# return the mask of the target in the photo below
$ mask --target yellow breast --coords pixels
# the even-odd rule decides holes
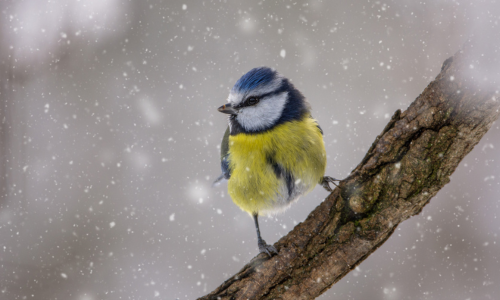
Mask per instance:
[[[248,134],[242,133],[229,137],[229,156],[231,175],[228,184],[228,192],[235,203],[243,210],[251,214],[255,213],[264,214],[279,210],[297,198],[313,189],[323,178],[326,166],[326,154],[322,135],[315,120],[306,115],[302,120],[283,123],[266,132],[255,134]],[[297,197],[290,199],[285,179],[277,177],[273,167],[273,163],[281,166],[293,175],[294,185],[296,189]]]

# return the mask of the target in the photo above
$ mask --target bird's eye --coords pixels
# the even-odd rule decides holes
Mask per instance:
[[[251,97],[247,100],[247,104],[250,106],[257,104],[259,101],[259,99],[255,97]]]

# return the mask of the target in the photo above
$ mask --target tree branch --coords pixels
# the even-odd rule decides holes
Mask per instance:
[[[439,74],[405,112],[397,111],[383,131],[376,139],[363,160],[343,182],[306,219],[275,244],[280,254],[268,259],[264,253],[257,256],[241,270],[211,293],[198,299],[313,299],[323,293],[364,260],[387,240],[401,222],[419,213],[434,195],[445,185],[460,162],[475,146],[499,116],[500,110],[498,73],[499,69],[498,49],[487,44],[488,48],[482,48],[479,41],[469,41],[459,52],[445,61]]]

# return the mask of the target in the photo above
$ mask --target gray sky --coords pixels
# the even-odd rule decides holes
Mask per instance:
[[[226,126],[226,118],[215,109],[225,103],[230,88],[240,76],[255,66],[271,66],[290,79],[311,102],[313,115],[323,128],[328,157],[327,175],[343,179],[357,165],[396,109],[405,109],[438,73],[444,60],[454,54],[470,35],[488,34],[499,41],[500,3],[496,1],[175,1],[135,1],[97,0],[79,1],[0,1],[0,119],[2,123],[0,154],[0,299],[193,299],[211,291],[258,253],[252,219],[231,202],[224,184],[214,190],[210,184],[220,174],[219,145]],[[449,182],[421,213],[402,224],[388,242],[320,298],[325,299],[493,299],[500,293],[499,154],[500,129],[497,122],[459,167]],[[260,220],[263,239],[272,244],[288,232],[328,195],[320,186],[286,212],[273,218]]]

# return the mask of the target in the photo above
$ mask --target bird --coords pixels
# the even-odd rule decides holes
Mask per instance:
[[[215,180],[214,185],[218,185],[223,180],[228,180],[228,193],[235,204],[253,218],[255,224],[259,253],[265,253],[270,257],[278,252],[274,246],[267,244],[261,236],[258,220],[258,216],[275,215],[284,211],[302,196],[314,189],[318,183],[328,191],[332,191],[329,184],[339,180],[325,175],[327,159],[323,138],[323,131],[311,114],[311,106],[304,96],[289,80],[274,69],[267,67],[257,67],[249,71],[238,80],[229,92],[228,103],[219,107],[218,111],[228,115],[228,126],[223,136],[221,147],[221,164],[222,174]]]

